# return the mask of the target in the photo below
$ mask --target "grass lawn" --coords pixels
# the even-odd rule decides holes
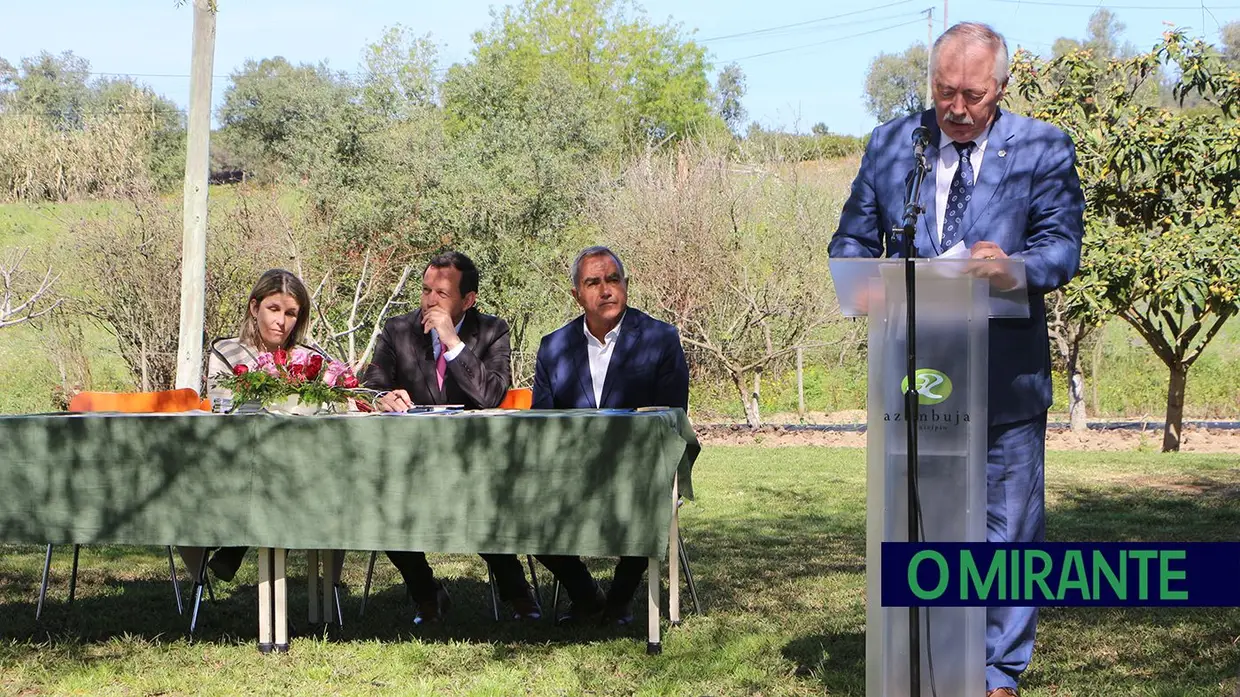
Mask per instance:
[[[43,623],[34,624],[34,607],[44,551],[34,547],[4,547],[0,560],[0,695],[463,694],[494,695],[864,695],[864,454],[858,449],[712,447],[702,454],[694,481],[700,498],[682,511],[684,532],[707,613],[666,632],[663,656],[645,656],[644,622],[629,629],[559,629],[546,620],[535,624],[493,623],[482,562],[475,557],[431,557],[439,575],[447,579],[456,604],[446,628],[413,632],[412,613],[393,568],[381,558],[366,618],[356,621],[366,557],[353,552],[346,564],[346,627],[334,641],[300,635],[287,655],[260,656],[254,648],[256,596],[252,556],[234,583],[218,583],[216,602],[206,606],[197,642],[185,641],[186,619],[176,616],[162,548],[85,547],[76,604],[65,606],[69,550],[59,550]],[[1240,610],[1051,609],[1043,612],[1038,645],[1023,695],[1038,697],[1107,694],[1159,697],[1233,695],[1240,666]],[[1053,451],[1048,468],[1049,534],[1053,540],[1229,540],[1240,528],[1240,457]],[[293,554],[290,611],[304,632],[305,602],[301,557]]]

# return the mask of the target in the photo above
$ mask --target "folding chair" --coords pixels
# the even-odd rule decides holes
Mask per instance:
[[[68,411],[72,413],[103,412],[132,413],[171,413],[191,411],[197,409],[210,411],[210,402],[200,398],[197,392],[190,388],[164,391],[123,393],[93,392],[82,392],[74,396],[69,405]],[[48,543],[36,612],[36,619],[40,619],[49,583],[50,569],[54,545]],[[179,615],[184,612],[172,545],[167,547],[170,576]],[[79,564],[80,543],[73,545],[73,557],[68,596],[68,602],[71,606],[75,598],[77,572]]]
[[[678,533],[678,554],[681,568],[696,614],[700,615],[704,614],[701,605],[694,578],[690,569],[688,553],[682,535]],[[553,595],[551,611],[553,618],[558,618],[558,610],[561,591],[561,584],[557,578],[553,587]],[[677,509],[684,503],[683,498],[677,502]]]

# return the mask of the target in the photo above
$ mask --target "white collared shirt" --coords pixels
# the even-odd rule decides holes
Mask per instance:
[[[937,240],[942,242],[945,216],[952,181],[959,165],[960,157],[958,151],[952,145],[953,141],[940,132],[938,150],[938,165],[936,170],[935,193],[935,209]],[[975,184],[978,179],[990,131],[993,126],[993,121],[992,126],[986,129],[978,139],[974,141],[975,147],[970,156]]]
[[[433,357],[437,360],[442,349],[442,345],[439,338],[438,331],[432,327],[431,332],[433,351]],[[455,348],[449,350],[445,355],[445,359],[448,363],[452,361],[465,349],[465,344],[462,340]],[[455,330],[459,337],[463,325],[464,317],[455,326]]]
[[[593,389],[596,407],[601,407],[601,399],[609,365],[620,331],[623,319],[623,314],[617,325],[604,336],[604,340],[600,342],[589,330],[587,323],[583,319],[583,331],[585,335]]]

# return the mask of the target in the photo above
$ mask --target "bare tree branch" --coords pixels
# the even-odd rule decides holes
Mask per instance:
[[[6,254],[4,261],[0,263],[0,324],[0,328],[10,327],[42,317],[52,312],[63,303],[63,298],[53,296],[53,287],[59,278],[59,274],[54,274],[50,266],[35,289],[24,295],[20,289],[20,267],[29,249],[15,249]]]
[[[410,264],[405,264],[399,279],[381,310],[376,315],[371,335],[362,354],[352,359],[352,367],[354,371],[358,371],[369,357],[374,348],[377,338],[383,327],[383,321],[391,307],[398,303],[397,299],[401,294],[406,283],[414,267]],[[354,334],[350,333],[351,342]]]

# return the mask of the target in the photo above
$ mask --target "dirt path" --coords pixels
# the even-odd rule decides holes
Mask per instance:
[[[755,429],[737,426],[706,425],[695,428],[703,445],[734,445],[866,447],[866,434],[862,432],[814,431],[788,430],[782,427],[766,426]],[[1092,430],[1079,434],[1053,427],[1048,434],[1047,449],[1053,450],[1131,451],[1144,450],[1156,452],[1161,448],[1162,430]],[[1240,454],[1240,431],[1202,429],[1191,427],[1185,429],[1180,451],[1198,453],[1229,453]]]

